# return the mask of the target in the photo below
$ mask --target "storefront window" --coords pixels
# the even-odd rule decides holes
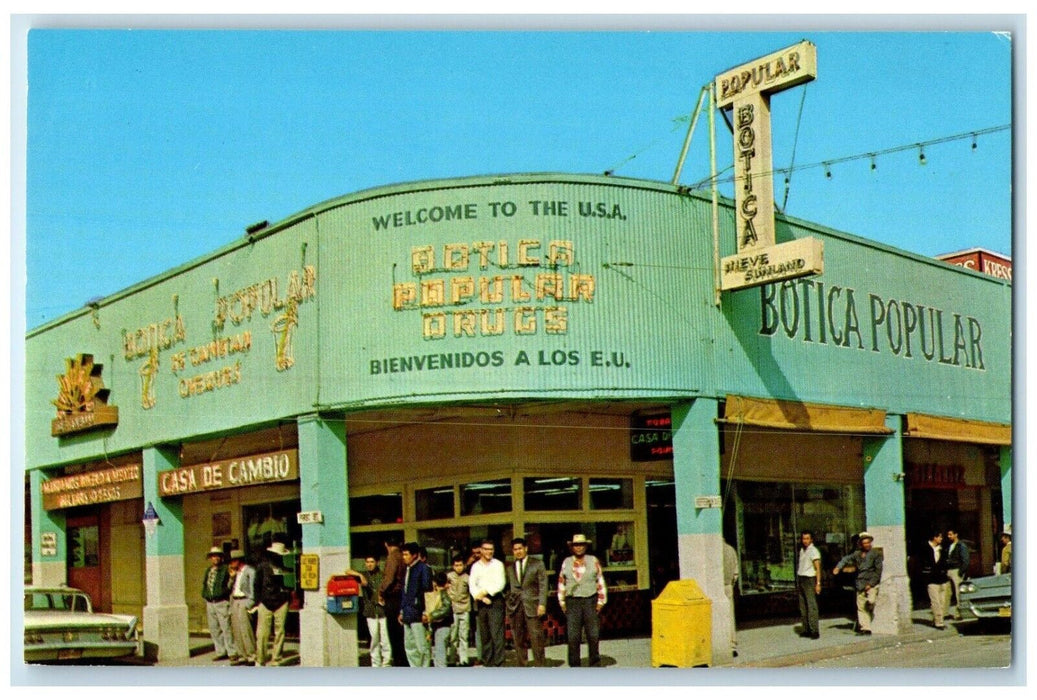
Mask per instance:
[[[502,513],[511,511],[512,507],[511,482],[509,478],[497,480],[468,483],[461,486],[461,499],[462,515],[476,515],[490,513]]]
[[[353,497],[349,498],[350,520],[351,526],[359,526],[398,523],[402,523],[403,505],[402,496],[399,492],[374,495]]]
[[[246,553],[257,560],[268,547],[275,541],[275,537],[284,542],[290,550],[298,543],[301,547],[302,533],[301,526],[297,521],[296,515],[300,510],[298,501],[286,501],[253,506],[244,506],[243,513],[246,529],[247,542]]]
[[[794,590],[800,533],[804,530],[812,530],[815,544],[822,555],[822,571],[829,571],[851,546],[852,534],[863,526],[863,487],[859,485],[797,485],[775,482],[738,482],[734,483],[733,494],[735,506],[732,515],[736,521],[724,530],[736,532],[741,566],[740,587],[743,594]]]
[[[497,524],[467,527],[433,528],[420,530],[418,534],[418,543],[426,548],[428,555],[428,563],[437,571],[449,571],[453,556],[458,553],[468,558],[473,548],[478,546],[484,538],[490,538],[495,544],[495,557],[504,561],[510,553],[510,542],[513,536],[511,526],[507,524]]]
[[[603,478],[591,478],[589,484],[590,504],[591,510],[624,509],[633,509],[633,479]]]
[[[386,531],[357,533],[353,532],[350,536],[351,561],[353,562],[353,568],[359,571],[363,571],[363,560],[368,556],[374,556],[380,563],[384,568],[384,563],[387,553],[384,543],[387,539],[393,538],[402,543],[404,534],[403,530],[388,530]]]
[[[427,489],[420,489],[415,492],[416,519],[421,520],[428,520],[454,517],[454,490],[452,486],[441,486]]]
[[[536,511],[567,510],[580,510],[582,506],[582,480],[578,478],[560,477],[535,477],[523,479],[524,499],[525,510]]]
[[[90,526],[68,528],[68,552],[67,563],[70,568],[94,567],[99,566],[99,528],[95,525]]]

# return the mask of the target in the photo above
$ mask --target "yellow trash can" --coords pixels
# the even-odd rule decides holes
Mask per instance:
[[[711,600],[705,596],[694,579],[671,581],[652,603],[652,626],[651,659],[653,667],[670,666],[679,667],[710,666],[712,659],[712,633]]]

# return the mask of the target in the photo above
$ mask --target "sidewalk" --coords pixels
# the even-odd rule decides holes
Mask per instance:
[[[819,660],[867,650],[906,644],[958,634],[954,620],[949,620],[945,630],[932,628],[928,609],[913,612],[913,622],[910,629],[897,635],[856,636],[853,631],[853,621],[846,617],[830,617],[820,619],[821,637],[815,640],[797,636],[798,620],[768,621],[747,624],[737,632],[738,656],[717,665],[721,668],[760,668],[793,667]],[[652,668],[650,635],[620,639],[603,639],[599,645],[603,666],[615,668]],[[155,666],[229,668],[227,660],[215,662],[211,643],[207,637],[192,637],[192,655],[190,659],[176,662],[159,662]],[[290,640],[285,643],[284,670],[277,673],[277,680],[290,679],[292,667],[299,668],[298,643]],[[566,667],[566,644],[557,644],[546,648],[549,669]],[[491,669],[456,669],[456,673],[485,673]],[[362,649],[360,661],[361,668],[369,663],[366,649]],[[512,653],[509,649],[508,660],[510,666]],[[582,652],[586,663],[586,645]]]

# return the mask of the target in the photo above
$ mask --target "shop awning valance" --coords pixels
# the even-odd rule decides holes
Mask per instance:
[[[886,414],[884,410],[807,403],[784,400],[755,398],[727,395],[723,422],[772,428],[835,433],[868,434],[892,434],[892,430],[885,425]]]
[[[994,445],[1011,445],[1011,425],[914,413],[906,413],[905,437],[921,438]]]

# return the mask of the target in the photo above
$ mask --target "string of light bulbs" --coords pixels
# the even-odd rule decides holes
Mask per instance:
[[[892,147],[811,163],[792,166],[784,168],[774,168],[771,172],[758,174],[772,176],[779,173],[783,174],[787,180],[792,173],[821,167],[825,168],[825,177],[832,179],[832,166],[853,161],[869,159],[871,172],[877,170],[877,157],[917,149],[919,165],[925,165],[929,162],[924,150],[928,147],[951,142],[971,139],[971,151],[978,150],[978,137],[1011,129],[1011,124],[1006,124]],[[724,173],[732,169],[733,165],[718,173],[716,180],[718,184],[738,181],[741,176],[719,177]],[[698,189],[711,183],[714,178],[708,177],[692,185],[688,189]]]

